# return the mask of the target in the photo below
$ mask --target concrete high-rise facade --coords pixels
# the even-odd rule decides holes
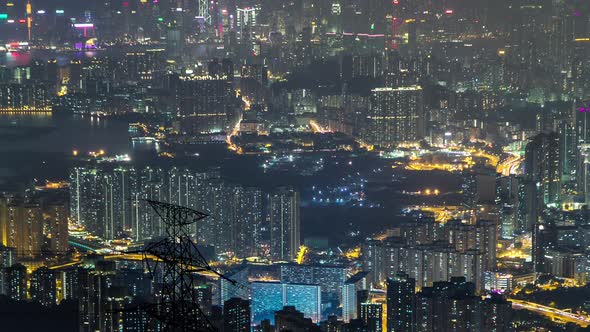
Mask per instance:
[[[231,80],[224,78],[215,78],[207,76],[196,76],[194,77],[180,77],[177,82],[176,97],[178,114],[182,116],[180,120],[180,128],[182,132],[189,134],[203,134],[225,132],[231,132],[238,119],[238,114],[237,110],[239,105],[236,101],[236,97]]]
[[[415,319],[414,314],[414,297],[416,281],[404,273],[400,273],[392,278],[388,278],[387,283],[387,326],[388,332],[396,332],[400,331],[409,332],[414,331]]]
[[[44,208],[47,217],[51,251],[57,254],[62,254],[69,249],[68,238],[68,211],[65,204],[51,204]]]
[[[4,246],[15,248],[17,256],[21,258],[35,258],[40,256],[43,243],[43,218],[39,204],[33,203],[26,203],[15,199],[11,200],[4,199],[0,201],[0,238]]]
[[[289,261],[295,259],[298,249],[301,243],[300,236],[300,203],[299,192],[292,188],[282,187],[271,193],[269,198],[270,204],[269,210],[270,214],[270,253],[272,260]]]
[[[403,142],[420,140],[424,135],[424,116],[423,93],[422,87],[418,86],[396,87],[395,88],[389,87],[378,88],[371,90],[370,106],[365,121],[363,133],[363,139],[366,143],[383,146],[392,146]]]
[[[246,332],[250,331],[251,325],[250,327],[251,315],[250,304],[248,300],[244,300],[240,298],[232,298],[226,301],[225,301],[223,309],[224,311],[224,332]]]
[[[364,323],[367,327],[370,332],[383,332],[383,305],[380,303],[373,303],[367,302],[360,304],[360,310],[359,317]]]
[[[533,140],[526,146],[524,174],[526,179],[534,182],[537,188],[537,197],[538,201],[545,205],[559,202],[561,198],[561,177],[562,175],[560,153],[561,149],[559,135],[556,133],[541,133],[533,138]]]

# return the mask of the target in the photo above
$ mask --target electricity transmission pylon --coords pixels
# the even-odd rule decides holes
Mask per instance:
[[[207,214],[188,208],[161,202],[147,200],[147,202],[164,222],[166,237],[161,240],[147,244],[141,252],[144,256],[144,261],[152,278],[158,285],[154,303],[147,303],[140,308],[159,321],[162,325],[162,331],[216,331],[199,304],[196,273],[210,273],[227,280],[233,284],[237,283],[227,278],[218,272],[212,269],[191,238],[188,230],[190,225],[207,217]]]

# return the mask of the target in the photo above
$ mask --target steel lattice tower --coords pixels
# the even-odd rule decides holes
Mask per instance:
[[[164,222],[167,237],[159,241],[148,244],[142,252],[149,272],[153,280],[161,280],[161,287],[157,294],[155,303],[149,303],[139,308],[161,322],[163,331],[216,331],[199,305],[196,289],[197,285],[194,273],[203,272],[212,273],[235,284],[235,281],[229,279],[212,269],[189,236],[188,227],[192,224],[208,216],[204,213],[184,207],[155,201],[147,200],[147,202]]]
[[[209,5],[210,1],[208,0],[198,0],[198,16],[203,18],[205,25],[210,26],[212,22],[211,21],[211,16],[209,8]]]

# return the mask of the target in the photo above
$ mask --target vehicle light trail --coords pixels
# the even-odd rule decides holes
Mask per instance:
[[[228,144],[228,148],[238,154],[242,154],[243,153],[242,148],[238,146],[234,143],[232,141],[232,137],[237,135],[239,132],[240,126],[244,115],[240,115],[240,117],[233,129],[226,137],[226,143]]]
[[[318,133],[322,134],[324,133],[328,133],[329,131],[323,128],[314,120],[310,120],[310,122],[309,123],[314,133]]]
[[[496,169],[497,172],[502,174],[502,176],[508,176],[512,174],[516,174],[519,167],[523,160],[523,158],[519,156],[515,155],[512,156],[498,164],[497,168]]]
[[[518,310],[522,309],[534,312],[547,317],[554,321],[566,323],[573,323],[578,325],[582,327],[586,327],[590,325],[590,317],[588,316],[580,315],[547,306],[542,305],[532,302],[525,301],[516,299],[507,299],[512,302],[512,308]]]

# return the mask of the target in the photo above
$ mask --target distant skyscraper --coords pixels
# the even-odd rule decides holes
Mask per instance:
[[[246,253],[240,251],[236,251],[236,240],[239,235],[235,233],[238,223],[236,219],[236,186],[220,179],[217,178],[213,179],[209,179],[203,187],[203,191],[205,212],[210,215],[198,226],[197,235],[202,238],[204,243],[215,246],[216,251],[222,253],[237,254],[241,255]]]
[[[453,220],[444,225],[447,240],[454,248],[460,252],[465,252],[473,250],[483,255],[483,266],[484,270],[496,270],[497,226],[495,222],[484,220],[477,221],[475,225],[465,224],[457,220]],[[483,271],[481,271],[482,275],[483,278]]]
[[[551,273],[551,267],[548,261],[549,261],[547,252],[557,245],[557,232],[555,224],[551,221],[535,224],[532,234],[532,258],[535,272],[547,273]]]
[[[8,268],[5,268],[3,272],[4,276],[4,280],[3,281],[4,285],[3,290],[5,295],[14,300],[19,301],[23,301],[27,299],[27,274],[26,267],[21,264],[16,264]]]
[[[43,242],[43,222],[40,205],[33,203],[25,203],[19,200],[14,200],[10,201],[4,200],[0,200],[0,237],[4,246],[12,247],[16,249],[17,256],[24,258],[37,258],[41,253],[41,249]]]
[[[94,228],[92,223],[97,223],[98,215],[98,210],[100,207],[101,188],[99,178],[98,170],[90,168],[76,167],[70,173],[70,215],[76,223],[83,225],[90,229]]]
[[[208,77],[180,77],[178,81],[178,86],[176,91],[176,95],[178,106],[178,114],[182,116],[180,120],[180,126],[182,131],[189,134],[201,134],[225,132],[231,132],[237,121],[238,117],[236,97],[230,80],[224,77],[215,78],[206,76]]]
[[[365,121],[365,125],[363,139],[366,143],[388,147],[402,142],[411,141],[416,141],[420,139],[424,136],[424,126],[423,91],[420,86],[408,86],[410,87],[388,88],[378,88],[371,90],[371,103]]]
[[[548,221],[544,221],[540,217],[546,205],[559,203],[561,200],[561,188],[562,166],[560,155],[561,148],[559,135],[556,133],[541,133],[533,138],[533,140],[526,146],[525,159],[524,175],[529,184],[528,191],[524,192],[530,197],[524,197],[527,207],[527,214],[535,216],[535,220],[529,220],[533,223],[533,261],[535,266],[535,270],[540,272],[544,271],[544,262],[545,250],[554,242],[552,228]]]
[[[50,250],[57,254],[63,254],[69,249],[68,239],[68,211],[65,204],[51,204],[45,208],[48,218],[48,227],[50,242]]]
[[[364,290],[368,289],[369,284],[367,275],[368,276],[369,272],[363,271],[354,275],[347,280],[346,281],[342,288],[342,317],[344,322],[348,323],[352,319],[357,319],[359,314],[357,308],[360,300],[357,295],[358,292]]]
[[[486,331],[509,332],[513,330],[512,325],[512,315],[513,317],[512,303],[508,301],[499,294],[491,294],[491,296],[485,299],[483,305],[483,319],[482,330]]]
[[[466,282],[464,278],[452,278],[450,282],[435,282],[433,287],[424,287],[420,293],[416,294],[416,331],[485,331],[482,327],[483,311],[482,309],[483,305],[481,297],[474,295],[474,284]]]
[[[105,239],[110,240],[118,238],[125,228],[125,224],[129,222],[130,210],[129,178],[125,169],[119,168],[113,171],[107,171],[97,168],[76,167],[70,171],[70,214],[76,223],[84,225],[88,231]]]
[[[21,83],[4,83],[0,84],[0,111],[6,112],[17,111],[52,111],[52,105],[48,88],[44,85],[37,82],[32,83],[25,82]]]
[[[264,209],[264,197],[263,193],[260,189],[252,187],[237,187],[235,190],[235,219],[233,223],[233,232],[235,235],[234,251],[239,257],[254,256],[262,256],[263,235],[262,233],[264,225],[264,217],[263,213]]]
[[[251,7],[237,8],[237,13],[236,26],[238,34],[241,37],[245,29],[249,30],[257,24],[257,16],[261,9],[258,5],[258,7]]]
[[[453,239],[452,243],[446,243],[437,239],[442,235],[437,231],[427,236],[421,235],[416,237],[410,236],[402,238],[393,237],[383,241],[369,240],[363,251],[364,268],[379,277],[370,278],[373,285],[383,282],[387,276],[391,276],[401,272],[405,272],[416,281],[416,287],[420,288],[430,286],[437,281],[444,281],[454,276],[465,276],[470,281],[476,284],[478,290],[483,291],[484,259],[495,268],[493,254],[494,250],[489,253],[492,241],[489,233],[486,234],[487,226],[480,229],[475,225],[466,225],[459,222],[461,227],[465,227],[469,230],[452,229],[454,221],[448,221],[445,227],[450,226],[444,232],[452,232],[453,236],[445,236],[449,242]],[[416,245],[414,238],[420,238],[424,240],[429,237],[433,239],[428,243]],[[454,235],[461,239],[458,242]]]
[[[560,154],[561,149],[559,135],[556,133],[541,133],[533,138],[532,142],[527,144],[525,154],[525,165],[524,172],[526,179],[532,181],[536,184],[538,201],[543,205],[559,202],[561,198],[561,178],[562,174]]]
[[[382,320],[383,316],[383,305],[380,303],[360,303],[360,311],[359,318],[364,322],[367,327],[369,332],[383,332],[383,324]]]
[[[31,274],[30,289],[31,296],[32,300],[37,302],[45,306],[51,307],[57,304],[56,283],[56,279],[55,272],[45,267],[41,267],[36,270]]]
[[[180,58],[182,55],[183,50],[184,52],[185,45],[183,37],[183,33],[180,27],[176,23],[172,23],[168,25],[166,32],[166,50],[169,57],[174,58]]]
[[[7,247],[3,245],[0,245],[0,270],[12,266],[15,262],[16,256],[15,252],[15,248]]]
[[[87,271],[80,280],[80,290],[81,294],[79,302],[80,320],[80,331],[90,332],[98,330],[103,331],[113,322],[112,315],[109,320],[104,318],[108,314],[113,314],[112,307],[114,303],[107,301],[110,297],[114,302],[118,296],[112,296],[111,290],[113,286],[115,274],[115,262],[99,262],[95,270]],[[121,309],[116,307],[113,309]]]
[[[132,228],[131,217],[131,195],[132,185],[136,180],[134,169],[129,167],[118,167],[113,170],[112,177],[112,195],[113,201],[110,205],[112,209],[113,223],[113,233],[115,237],[122,233],[124,230]]]
[[[587,205],[590,204],[590,144],[586,143],[580,146],[579,157],[577,172],[576,178],[579,191],[584,193],[584,200]]]
[[[122,319],[123,329],[125,331],[134,332],[138,332],[149,331],[150,326],[150,322],[153,320],[146,311],[140,310],[131,310],[141,304],[139,303],[132,303],[127,305],[127,310],[123,311]],[[152,325],[157,325],[152,323]]]
[[[300,207],[299,192],[292,188],[281,188],[270,194],[270,234],[271,258],[275,260],[284,261],[290,261],[295,259],[299,247],[301,243],[300,238]]]
[[[144,200],[150,200],[166,202],[167,198],[165,186],[165,172],[160,168],[146,167],[137,171],[137,180],[135,184],[132,183],[132,223],[135,236],[140,239],[144,239],[161,236],[164,231],[163,225],[161,219]]]
[[[414,330],[415,318],[415,307],[414,300],[415,286],[416,282],[406,274],[401,273],[387,280],[387,328],[389,332],[410,332]]]
[[[232,298],[224,302],[224,332],[249,332],[251,328],[250,324],[251,314],[250,305],[249,301],[238,298]]]

